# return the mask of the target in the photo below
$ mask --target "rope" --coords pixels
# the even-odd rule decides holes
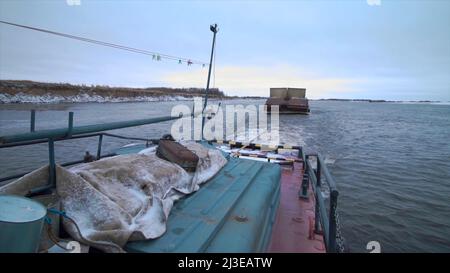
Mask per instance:
[[[46,229],[48,237],[53,243],[59,247],[64,250],[70,250],[68,249],[59,243],[61,240],[53,233],[51,223],[52,225],[52,220],[47,215],[45,218]],[[42,251],[40,252],[43,253],[47,253],[50,248],[49,248]],[[47,210],[50,211],[50,209]],[[52,211],[53,213],[53,208]]]
[[[53,243],[59,247],[64,250],[69,250],[64,246],[59,243],[61,240],[55,235],[54,234],[51,228],[51,224],[47,223],[47,233],[49,238]],[[47,250],[44,252],[48,252],[48,248]]]
[[[180,62],[184,62],[189,65],[194,64],[204,65],[208,65],[208,63],[187,58],[174,56],[135,48],[121,45],[92,39],[73,35],[53,31],[45,29],[28,26],[9,22],[4,21],[0,21],[0,23],[27,29],[45,33],[67,38],[81,41],[99,45],[128,51],[141,54],[148,55],[152,56],[154,60],[159,60],[162,58],[173,60]]]
[[[83,236],[79,227],[75,221],[75,220],[68,216],[67,215],[65,211],[61,211],[54,209],[48,209],[48,212],[53,213],[59,215],[63,217],[69,221],[74,225],[81,240],[82,241],[86,242],[90,242],[91,241],[87,239]],[[109,242],[103,241],[97,241],[99,242],[95,242],[95,244],[100,245],[110,246],[116,248],[117,248],[117,245],[114,244]],[[46,220],[47,223],[51,224],[51,219],[47,217]],[[64,249],[69,250],[71,249],[67,249],[63,247]]]

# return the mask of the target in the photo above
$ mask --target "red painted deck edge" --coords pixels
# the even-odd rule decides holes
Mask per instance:
[[[303,175],[302,163],[294,163],[294,168],[283,167],[281,178],[280,202],[272,232],[271,240],[268,247],[267,252],[284,253],[326,253],[325,246],[322,235],[314,234],[315,205],[315,201],[311,186],[308,190],[309,199],[299,199],[298,194],[301,187],[301,183]]]

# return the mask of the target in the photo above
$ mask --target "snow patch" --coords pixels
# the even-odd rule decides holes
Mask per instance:
[[[20,92],[13,95],[5,93],[0,93],[0,103],[84,103],[93,102],[97,103],[116,102],[147,102],[170,101],[175,101],[192,100],[194,97],[184,96],[147,96],[125,97],[102,96],[95,94],[80,93],[75,95],[71,95],[67,96],[51,94],[48,93],[43,95],[34,95]]]

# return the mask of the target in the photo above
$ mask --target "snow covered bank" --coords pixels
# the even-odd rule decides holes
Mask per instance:
[[[97,103],[114,102],[144,102],[165,101],[169,101],[192,100],[194,97],[180,96],[141,96],[125,97],[103,96],[95,94],[90,94],[82,93],[74,95],[68,95],[68,96],[49,94],[49,93],[41,95],[33,95],[20,92],[16,94],[12,94],[0,93],[0,103],[82,103],[93,102]]]
[[[99,85],[74,85],[66,83],[51,83],[17,80],[0,80],[0,103],[79,103],[94,102],[98,103],[107,102],[142,102],[165,101],[170,101],[191,100],[195,97],[202,97],[206,89],[193,87],[185,88],[153,87],[144,88],[122,87],[114,87]],[[226,98],[223,92],[216,88],[210,88],[209,92],[210,98]]]

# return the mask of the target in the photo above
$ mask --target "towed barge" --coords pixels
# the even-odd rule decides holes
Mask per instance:
[[[302,114],[306,115],[310,113],[309,103],[306,97],[306,88],[270,88],[270,96],[267,100],[265,104],[269,113],[273,106],[278,106],[278,110],[280,114]]]

